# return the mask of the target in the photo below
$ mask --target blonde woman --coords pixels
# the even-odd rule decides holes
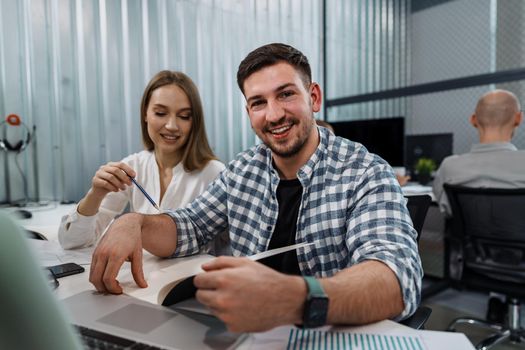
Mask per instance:
[[[94,244],[114,217],[122,213],[129,204],[130,211],[148,214],[159,213],[154,207],[131,181],[130,176],[135,178],[158,205],[162,209],[183,207],[204,191],[224,168],[223,164],[217,160],[209,145],[205,130],[203,110],[198,91],[192,80],[182,72],[168,71],[161,71],[153,77],[147,86],[142,97],[140,121],[143,141],[146,150],[128,156],[119,162],[110,162],[100,167],[93,177],[91,188],[81,200],[75,210],[62,218],[58,235],[60,244],[66,249],[85,247]]]

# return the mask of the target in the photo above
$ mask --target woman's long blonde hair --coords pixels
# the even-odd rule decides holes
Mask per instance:
[[[189,137],[185,146],[181,160],[186,171],[201,170],[211,160],[217,159],[209,145],[205,129],[203,109],[198,89],[190,78],[182,72],[164,70],[157,73],[149,82],[143,94],[141,105],[141,113],[140,120],[143,143],[146,149],[150,151],[154,150],[154,144],[148,133],[146,119],[147,110],[153,91],[163,86],[174,84],[183,90],[189,99],[192,113],[192,128]]]

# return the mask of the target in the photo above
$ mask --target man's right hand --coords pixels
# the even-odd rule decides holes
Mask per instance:
[[[115,294],[122,294],[122,289],[116,278],[121,267],[125,261],[130,261],[132,274],[137,285],[143,288],[147,287],[143,272],[142,263],[142,234],[141,230],[143,215],[135,213],[131,213],[122,216],[113,222],[97,246],[93,254],[89,280],[99,292],[105,292]]]

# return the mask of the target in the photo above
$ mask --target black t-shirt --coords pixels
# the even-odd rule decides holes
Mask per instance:
[[[277,190],[277,198],[279,206],[279,211],[276,225],[269,244],[269,249],[277,248],[295,244],[296,227],[302,195],[302,185],[297,178],[292,180],[280,180]],[[297,258],[296,249],[288,252],[280,254],[261,260],[262,263],[276,270],[287,274],[300,275],[300,272]]]

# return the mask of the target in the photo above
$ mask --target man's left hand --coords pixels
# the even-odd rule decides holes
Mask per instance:
[[[265,331],[280,325],[300,323],[302,319],[302,311],[307,292],[307,287],[302,277],[282,274],[260,263],[252,261],[246,258],[224,257],[217,258],[201,267],[207,272],[197,275],[193,281],[198,290],[196,296],[198,301],[210,308],[214,314],[224,322],[230,331],[237,332],[248,332]]]

